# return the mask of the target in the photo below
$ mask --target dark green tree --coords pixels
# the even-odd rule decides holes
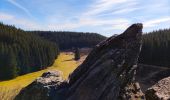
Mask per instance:
[[[18,72],[16,59],[14,53],[13,54],[12,50],[8,50],[10,51],[4,51],[2,55],[1,53],[0,60],[0,79],[11,79],[16,77]]]
[[[7,80],[9,78],[10,79],[14,78],[18,75],[17,72],[18,74],[17,66],[16,57],[12,50],[9,50],[9,51],[7,55],[7,61],[6,59],[7,64],[6,62],[7,66],[6,64],[7,70],[6,74]]]
[[[76,48],[75,51],[75,60],[79,60],[80,58],[80,52],[78,48]]]
[[[23,30],[15,28],[14,26],[9,25],[5,25],[2,23],[0,23],[0,80],[5,79],[13,78],[17,75],[21,75],[32,72],[47,68],[47,66],[49,66],[53,64],[59,53],[59,51],[57,43],[54,43],[47,40],[31,32],[27,32]]]
[[[95,33],[91,33],[77,32],[60,31],[34,31],[33,33],[38,35],[57,44],[58,44],[60,49],[63,50],[70,49],[74,47],[83,48],[87,47],[88,48],[92,48],[97,44],[103,40],[107,38],[99,34]]]
[[[163,30],[159,30],[144,34],[143,37],[143,46],[140,54],[139,63],[147,64],[152,65],[162,66],[169,67],[170,65],[170,29],[161,29]]]

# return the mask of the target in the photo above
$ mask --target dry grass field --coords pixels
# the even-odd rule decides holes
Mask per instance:
[[[74,58],[74,54],[70,53],[72,52],[68,52],[66,53],[64,52],[60,54],[58,58],[53,65],[54,66],[48,67],[48,69],[43,70],[36,72],[31,73],[17,77],[17,78],[11,80],[3,81],[0,82],[0,100],[13,100],[14,97],[18,94],[20,90],[29,84],[38,77],[42,75],[43,72],[50,70],[59,70],[63,72],[63,77],[66,79],[69,75],[78,65],[82,63],[82,62],[85,58],[87,56],[80,57],[82,58],[78,61],[75,61]]]

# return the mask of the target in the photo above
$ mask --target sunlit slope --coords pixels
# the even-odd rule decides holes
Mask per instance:
[[[15,96],[20,90],[22,88],[28,85],[29,84],[38,77],[42,75],[42,73],[47,71],[50,70],[59,70],[63,72],[63,77],[65,78],[69,77],[68,76],[83,60],[77,61],[72,60],[74,59],[74,54],[70,53],[61,53],[58,58],[53,65],[54,66],[52,66],[47,69],[41,71],[35,72],[29,74],[23,75],[11,80],[5,81],[0,82],[0,100],[4,100],[4,98],[6,98],[5,100],[12,100],[9,98],[13,98],[13,96]],[[81,58],[84,59],[84,57]]]

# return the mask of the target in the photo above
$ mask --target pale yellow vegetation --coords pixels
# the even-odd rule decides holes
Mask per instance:
[[[47,69],[36,72],[30,73],[25,75],[19,76],[17,78],[10,80],[0,82],[0,100],[13,100],[14,97],[18,94],[20,90],[35,80],[37,77],[41,76],[43,72],[45,72],[49,70],[59,70],[63,72],[63,77],[66,79],[73,70],[80,64],[81,64],[85,57],[81,57],[83,58],[79,61],[74,61],[74,54],[73,54],[69,52],[67,53],[61,53],[58,58],[53,65],[53,66],[47,68]]]

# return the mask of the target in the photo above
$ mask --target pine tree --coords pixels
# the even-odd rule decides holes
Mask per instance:
[[[147,64],[151,65],[155,65],[169,67],[170,65],[170,51],[169,53],[170,49],[170,29],[163,29],[165,30],[161,30],[150,32],[148,33],[143,35],[143,44],[139,59],[139,63]]]
[[[0,80],[13,78],[17,76],[17,75],[21,75],[46,68],[52,64],[53,64],[59,53],[58,47],[56,44],[44,39],[41,37],[31,32],[27,32],[23,30],[15,28],[14,26],[9,25],[5,25],[2,23],[0,23]]]
[[[76,48],[75,51],[75,60],[79,60],[80,58],[80,53],[78,48]]]
[[[17,68],[17,64],[16,57],[13,52],[14,51],[10,50],[7,57],[7,62],[8,62],[6,66],[7,68],[6,77],[7,79],[11,79],[16,77],[18,72]]]
[[[4,79],[2,80],[7,79],[11,79],[16,77],[17,75],[18,70],[17,69],[17,64],[16,59],[14,53],[10,50],[8,51],[4,51],[3,54],[0,55],[0,79]]]
[[[39,36],[44,38],[57,44],[60,48],[60,50],[65,50],[70,49],[74,47],[83,48],[88,47],[86,48],[91,48],[93,47],[100,42],[105,39],[106,39],[106,37],[96,33],[92,33],[76,32],[60,31],[33,31],[33,33],[38,35]],[[29,32],[32,33],[32,31]]]

